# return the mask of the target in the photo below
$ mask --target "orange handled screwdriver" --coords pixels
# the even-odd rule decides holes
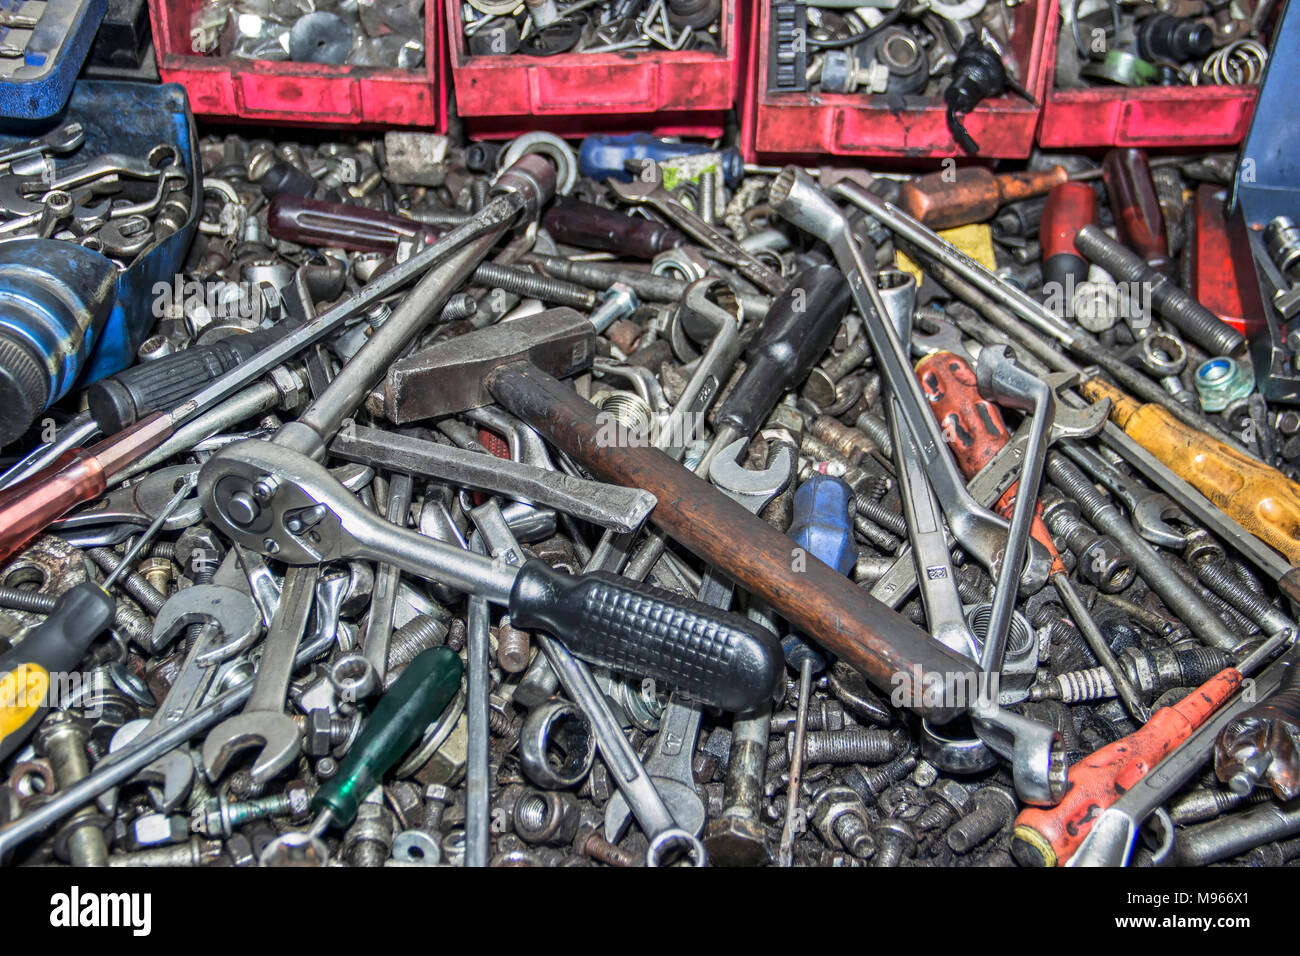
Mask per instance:
[[[1217,711],[1240,688],[1244,674],[1234,667],[1224,669],[1177,704],[1158,710],[1140,730],[1104,747],[1069,768],[1069,790],[1062,801],[1052,808],[1026,808],[1016,818],[1012,841],[1012,854],[1022,866],[1063,866],[1083,842],[1097,817]]]
[[[950,351],[938,351],[921,359],[914,370],[959,466],[968,478],[978,474],[1012,438],[999,407],[983,398],[978,391],[976,374],[965,357]],[[1129,712],[1139,721],[1145,721],[1150,715],[1139,694],[1107,644],[1069,578],[1067,570],[1042,518],[1041,504],[1035,501],[1035,511],[1030,534],[1046,547],[1052,559],[1050,580],[1095,657],[1111,676],[1118,695]],[[1009,518],[1014,508],[1019,480],[1007,488],[995,506],[998,514]]]
[[[1288,558],[1293,565],[1300,562],[1300,486],[1285,477],[1282,473],[1179,421],[1158,405],[1140,403],[1097,377],[1082,384],[1081,391],[1091,402],[1110,397],[1112,403],[1111,418],[1128,435],[1256,537]]]

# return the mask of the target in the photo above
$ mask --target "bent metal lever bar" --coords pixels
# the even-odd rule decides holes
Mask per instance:
[[[507,607],[515,626],[554,632],[575,655],[597,664],[661,680],[707,705],[740,712],[773,695],[783,677],[783,657],[775,635],[748,620],[623,578],[598,572],[575,576],[563,574],[534,558],[516,567],[443,543],[384,521],[347,492],[323,465],[290,448],[250,439],[227,447],[207,462],[199,475],[199,496],[210,519],[225,534],[241,544],[294,566],[346,559],[372,560],[392,564],[411,574],[439,582]]]

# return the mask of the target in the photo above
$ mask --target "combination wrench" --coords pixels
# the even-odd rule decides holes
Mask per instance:
[[[829,245],[848,284],[881,371],[890,385],[934,491],[942,505],[952,533],[965,550],[997,577],[1009,527],[1007,522],[976,502],[968,491],[917,382],[897,332],[887,320],[888,310],[842,212],[802,169],[787,166],[769,188],[770,201],[778,215]],[[1020,585],[1031,594],[1047,582],[1051,560],[1043,546],[1035,544]]]

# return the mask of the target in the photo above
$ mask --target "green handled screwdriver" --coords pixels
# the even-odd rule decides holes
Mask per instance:
[[[404,753],[420,738],[426,727],[444,711],[459,689],[463,667],[457,654],[444,645],[427,649],[414,658],[380,700],[341,765],[337,774],[317,791],[312,806],[317,815],[309,832],[311,837],[318,837],[332,825],[347,826],[355,819],[360,803]]]

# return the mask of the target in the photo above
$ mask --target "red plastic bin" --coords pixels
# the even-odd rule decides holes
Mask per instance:
[[[1241,142],[1247,132],[1255,103],[1257,87],[1216,86],[1123,88],[1119,87],[1055,88],[1055,68],[1060,19],[1054,16],[1050,25],[1047,57],[1049,78],[1038,137],[1040,146],[1054,148],[1077,148],[1107,146],[1146,147],[1232,146]]]
[[[563,135],[647,130],[658,135],[715,138],[723,134],[726,114],[736,102],[740,72],[739,0],[721,0],[720,51],[637,50],[612,53],[576,53],[534,58],[526,56],[470,56],[464,33],[461,0],[446,0],[451,69],[457,113],[475,137],[507,138],[540,128]]]
[[[818,154],[920,158],[965,155],[955,143],[946,123],[945,106],[940,98],[908,97],[902,111],[892,110],[881,97],[858,94],[821,94],[810,92],[767,93],[770,16],[770,0],[750,0],[758,5],[758,24],[751,53],[753,65],[747,72],[747,94],[741,117],[741,145],[747,159]],[[980,156],[991,158],[1026,158],[1031,152],[1039,117],[1039,107],[1015,95],[986,99],[963,122],[980,148]],[[1018,64],[1028,64],[1019,78],[1040,103],[1048,76],[1045,56],[1046,32],[1056,0],[1025,0],[1013,9],[1016,29],[1012,47]]]
[[[440,0],[425,0],[425,65],[419,71],[225,58],[193,54],[190,41],[190,20],[202,0],[148,0],[159,70],[163,81],[179,83],[186,88],[194,114],[205,117],[314,126],[325,125],[409,126],[441,131],[446,127],[446,56]]]

